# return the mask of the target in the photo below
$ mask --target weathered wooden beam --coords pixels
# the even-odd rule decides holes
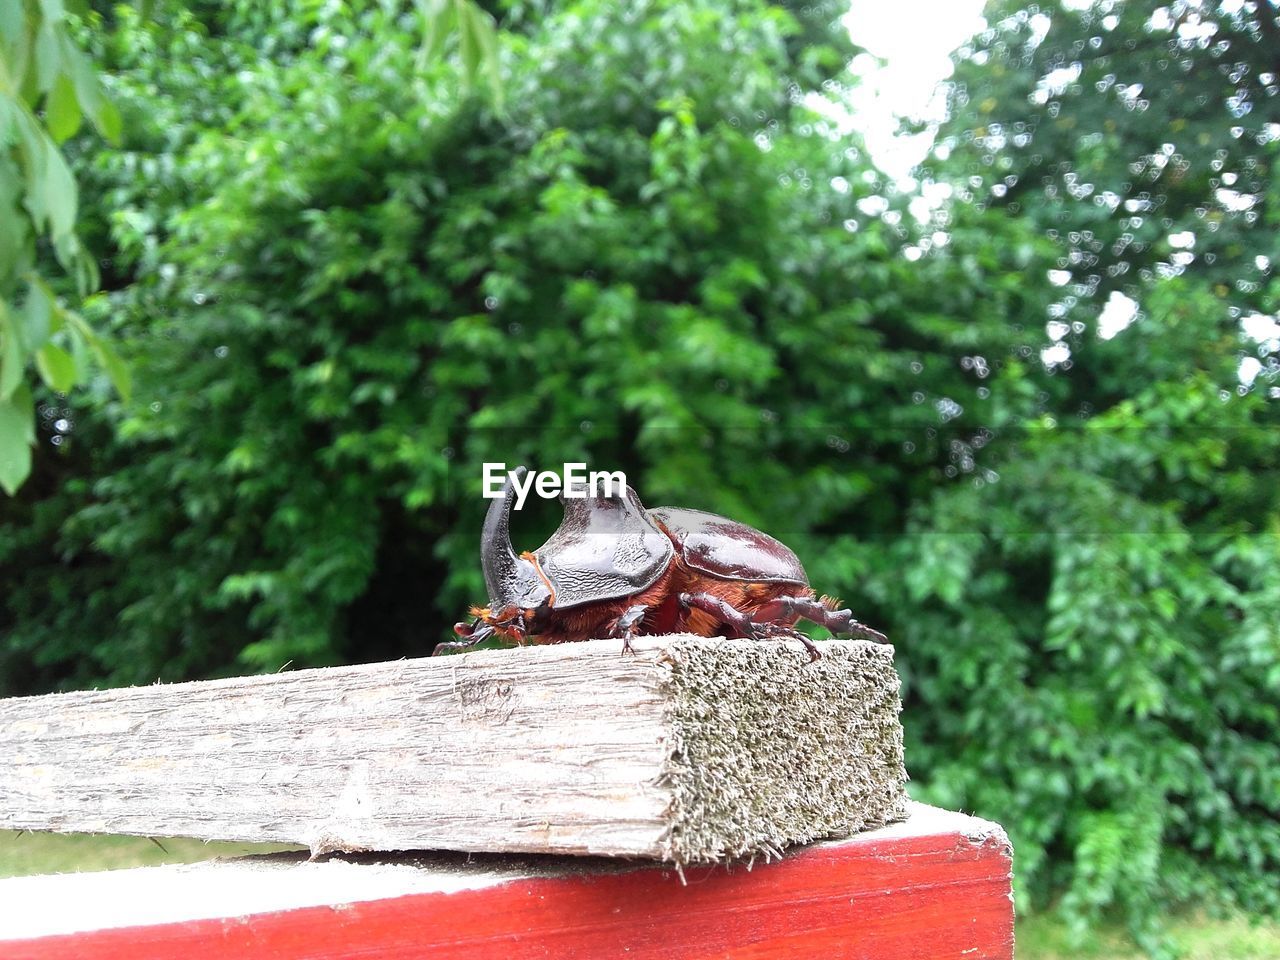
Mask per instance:
[[[0,700],[0,827],[306,844],[315,854],[339,850],[430,849],[545,852],[653,857],[680,864],[773,854],[787,844],[841,835],[902,818],[905,806],[898,686],[890,646],[833,640],[814,664],[795,642],[757,643],[676,636],[640,639],[634,656],[622,655],[616,639],[243,678]]]
[[[1012,960],[1011,850],[1003,831],[993,823],[914,804],[908,820],[843,841],[822,843],[790,852],[779,862],[745,867],[690,867],[684,885],[673,870],[591,858],[541,858],[488,855],[350,855],[308,864],[304,855],[272,855],[218,863],[0,880],[0,955],[9,960],[145,960],[237,957],[241,960],[357,960],[431,957],[435,960],[519,960],[523,958],[669,960],[734,957],[862,960]]]

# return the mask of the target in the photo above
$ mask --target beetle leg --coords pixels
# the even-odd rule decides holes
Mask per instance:
[[[681,605],[684,609],[694,608],[713,615],[719,618],[734,629],[741,637],[749,639],[761,639],[761,632],[750,616],[740,611],[725,601],[706,592],[693,594],[681,593],[678,598]]]
[[[634,653],[631,642],[635,635],[635,627],[642,621],[649,609],[644,605],[634,605],[626,610],[610,624],[608,632],[609,637],[621,637],[623,641],[623,653]]]
[[[885,635],[857,621],[849,609],[832,611],[820,601],[811,597],[787,595],[776,598],[762,606],[755,612],[755,618],[761,622],[772,622],[804,618],[825,627],[836,634],[844,634],[855,638],[869,640],[879,643],[887,643],[889,639]]]
[[[447,651],[455,651],[469,648],[475,645],[479,641],[469,640],[467,641],[444,641],[437,644],[430,655],[433,657],[442,655]]]
[[[433,657],[438,657],[446,650],[463,650],[489,639],[493,634],[493,627],[479,621],[473,623],[454,623],[452,631],[463,639],[459,640],[447,640],[435,645],[435,649],[430,651]]]
[[[494,632],[493,628],[486,624],[480,623],[468,624],[461,622],[454,627],[455,634],[463,639],[455,641],[447,641],[439,643],[432,652],[431,656],[436,656],[447,650],[459,650],[471,647],[489,638]]]
[[[756,628],[762,630],[768,637],[782,637],[800,641],[804,646],[810,657],[811,662],[821,659],[822,655],[818,647],[808,636],[792,627],[777,623],[758,623]]]

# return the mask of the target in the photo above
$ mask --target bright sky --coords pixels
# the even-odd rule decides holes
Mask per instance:
[[[881,67],[868,57],[855,60],[853,70],[862,80],[850,97],[851,125],[861,132],[877,165],[896,178],[905,178],[912,166],[922,160],[930,144],[929,138],[894,137],[897,115],[923,119],[942,119],[942,102],[934,95],[937,84],[951,74],[949,54],[986,25],[981,15],[983,0],[854,0],[846,21],[854,41],[885,62]]]

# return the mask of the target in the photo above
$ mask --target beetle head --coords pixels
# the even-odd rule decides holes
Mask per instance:
[[[459,622],[454,625],[454,633],[468,644],[479,643],[492,637],[523,645],[530,634],[537,633],[544,623],[549,606],[522,609],[515,605],[509,605],[504,608],[488,607],[474,607],[469,611],[475,619],[472,623]]]
[[[553,600],[552,593],[534,561],[529,556],[516,554],[510,539],[510,515],[516,494],[514,487],[509,477],[504,485],[502,498],[493,500],[487,513],[483,528],[481,548],[482,567],[490,599],[489,610],[505,622],[511,620],[522,611],[548,607]],[[522,479],[527,470],[523,465],[515,470],[516,479]],[[506,615],[514,607],[514,614]]]

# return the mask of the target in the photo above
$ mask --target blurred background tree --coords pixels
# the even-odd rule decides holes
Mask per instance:
[[[125,121],[119,146],[87,140],[68,153],[82,192],[81,242],[103,259],[102,295],[82,312],[121,346],[136,385],[127,403],[103,387],[62,399],[42,389],[33,479],[0,508],[0,695],[426,654],[483,589],[476,552],[482,461],[554,467],[569,459],[625,471],[646,501],[712,509],[763,527],[796,547],[816,584],[894,637],[905,682],[908,759],[918,797],[1000,819],[1014,836],[1022,908],[1061,901],[1080,927],[1112,908],[1154,949],[1159,908],[1181,901],[1277,906],[1269,875],[1280,869],[1280,591],[1274,161],[1279,137],[1273,8],[1261,3],[992,7],[989,29],[958,53],[947,120],[914,194],[900,192],[836,121],[855,50],[836,2],[495,3],[489,83],[460,86],[421,16],[445,6],[236,2],[112,7],[84,38]],[[557,520],[552,509],[521,518],[518,538],[533,547]]]
[[[998,492],[943,487],[919,517],[920,553],[902,540],[903,563],[927,571],[942,532],[973,534],[942,539],[959,581],[924,579],[896,595],[916,608],[896,635],[914,672],[935,651],[917,690],[922,706],[915,757],[931,756],[928,794],[941,801],[1021,811],[1015,832],[1035,839],[1017,849],[1024,897],[1064,888],[1066,912],[1082,923],[1103,906],[1118,906],[1142,942],[1154,945],[1150,921],[1155,903],[1234,896],[1253,906],[1275,908],[1280,857],[1280,577],[1280,445],[1276,429],[1280,341],[1274,273],[1280,198],[1273,174],[1280,145],[1280,48],[1274,7],[1260,4],[1106,4],[1024,8],[1011,3],[988,8],[989,29],[959,53],[945,122],[924,176],[950,188],[955,199],[987,219],[993,237],[1012,219],[1055,244],[1049,291],[1028,354],[1053,377],[1002,472]],[[920,605],[972,638],[978,673],[955,653],[956,634],[930,628]],[[1000,704],[1000,711],[973,711],[977,701]]]

